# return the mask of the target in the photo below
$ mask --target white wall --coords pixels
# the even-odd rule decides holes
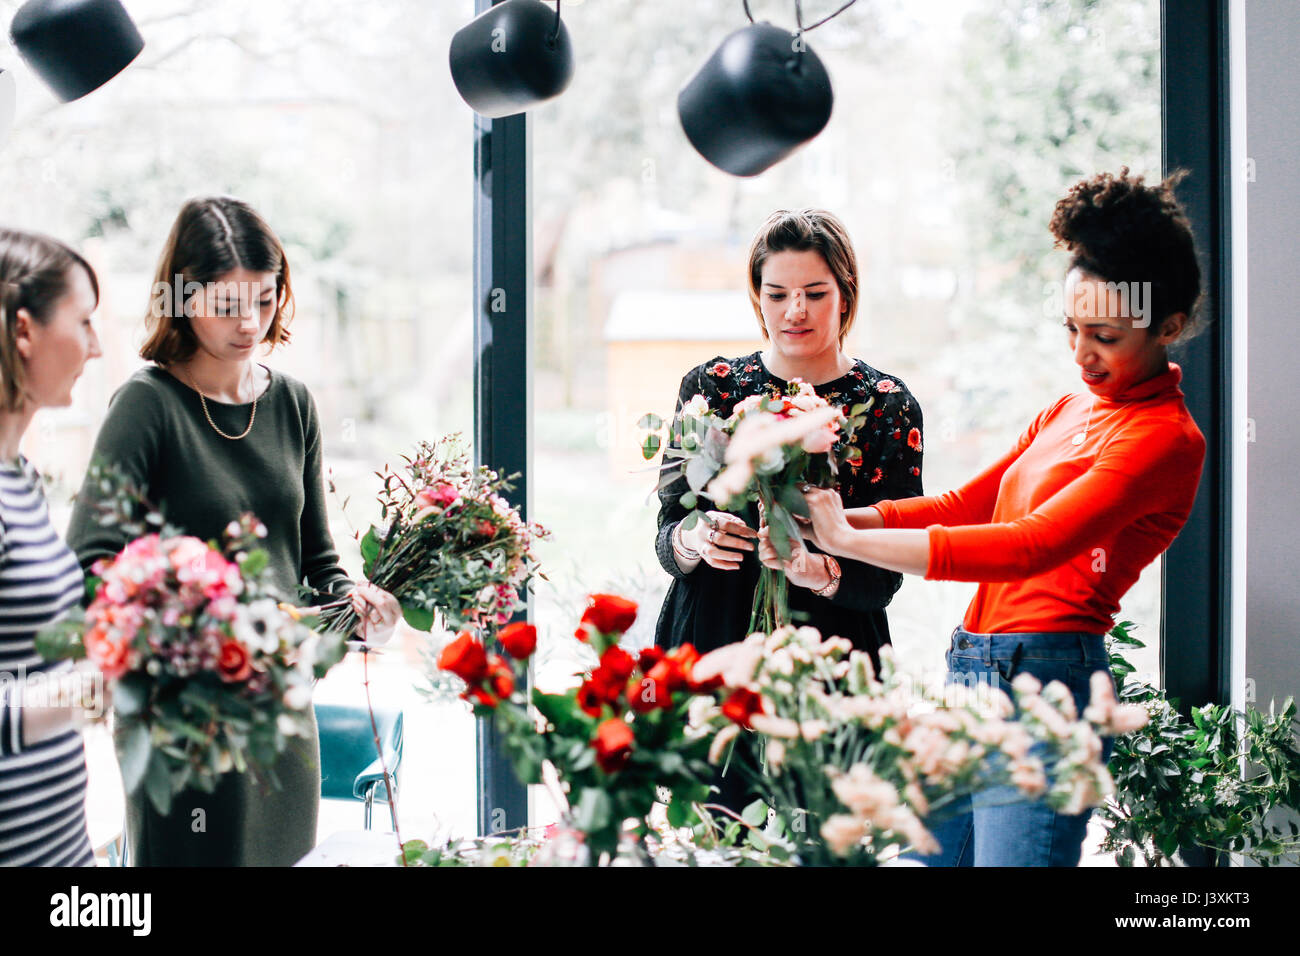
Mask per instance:
[[[1245,0],[1245,151],[1253,163],[1253,180],[1246,183],[1247,295],[1247,360],[1246,414],[1253,423],[1253,439],[1246,447],[1248,462],[1246,485],[1246,604],[1245,679],[1254,681],[1256,706],[1267,707],[1270,699],[1300,698],[1300,495],[1300,304],[1297,294],[1300,272],[1300,72],[1295,65],[1300,46],[1300,4],[1293,0]]]

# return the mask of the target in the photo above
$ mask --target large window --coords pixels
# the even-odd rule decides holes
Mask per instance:
[[[1065,262],[1046,229],[1055,200],[1082,176],[1124,165],[1158,179],[1160,171],[1159,0],[940,0],[924,3],[864,0],[808,37],[835,84],[836,106],[829,126],[815,142],[755,180],[731,179],[694,154],[676,119],[676,93],[724,36],[746,24],[740,3],[599,1],[575,8],[567,18],[580,56],[571,90],[534,114],[536,322],[536,512],[557,530],[548,556],[553,586],[538,607],[561,659],[581,596],[592,589],[616,589],[643,602],[635,638],[648,643],[669,578],[654,559],[655,479],[638,456],[635,420],[647,409],[669,414],[683,373],[715,355],[743,355],[762,346],[745,291],[745,257],[751,233],[773,209],[822,205],[846,220],[859,254],[864,295],[849,352],[905,380],[925,410],[925,489],[936,493],[961,484],[1009,447],[1040,409],[1064,392],[1082,390],[1061,326],[1059,285]],[[895,646],[908,668],[933,671],[974,590],[972,584],[906,582],[888,610]],[[1137,661],[1143,671],[1158,671],[1159,562],[1127,596],[1122,614],[1151,646]],[[792,27],[793,3],[752,2],[755,17]],[[840,4],[804,3],[810,23]]]

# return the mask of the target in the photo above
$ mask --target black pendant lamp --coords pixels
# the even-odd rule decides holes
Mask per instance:
[[[523,112],[561,94],[571,82],[575,70],[573,49],[567,28],[560,18],[560,2],[553,11],[540,0],[505,0],[481,14],[454,35],[450,49],[450,64],[453,80],[460,95],[475,111],[489,118],[498,118]]]
[[[120,0],[29,0],[15,14],[10,30],[12,42],[37,75],[65,102],[75,100],[100,87],[122,71],[143,49],[144,41]]]
[[[683,130],[694,148],[709,162],[732,176],[754,177],[781,161],[823,131],[831,116],[834,98],[829,73],[805,39],[805,33],[832,18],[828,16],[811,27],[803,28],[801,3],[795,3],[800,30],[793,34],[766,22],[754,23],[729,35],[678,95],[678,110]],[[831,17],[851,6],[851,0]]]

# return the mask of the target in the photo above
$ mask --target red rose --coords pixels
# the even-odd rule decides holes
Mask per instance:
[[[664,657],[664,653],[659,647],[650,647],[641,651],[639,658],[639,667],[643,673],[647,673],[654,665]]]
[[[604,634],[610,635],[621,634],[627,631],[635,621],[638,607],[636,603],[617,596],[604,594],[590,595],[591,604],[583,614],[582,621]]]
[[[477,535],[483,538],[490,539],[496,536],[498,530],[496,525],[490,521],[486,520],[480,520],[476,527]]]
[[[652,669],[644,675],[649,679],[653,680],[667,688],[671,692],[685,686],[686,682],[679,663],[666,657],[650,668]]]
[[[895,439],[901,439],[902,435],[901,430],[897,429],[893,432],[892,437]]]
[[[717,362],[709,368],[709,374],[719,377],[724,377],[730,374],[731,369],[728,363],[724,362]]]
[[[482,705],[490,708],[494,708],[499,704],[499,699],[482,687],[476,685],[467,689],[462,698],[476,704]]]
[[[500,631],[498,638],[506,652],[516,659],[523,660],[528,658],[535,651],[537,644],[537,634],[535,626],[524,622],[517,622],[507,626]]]
[[[919,476],[920,472],[919,468],[915,467],[910,468],[910,473],[914,476]]]
[[[600,668],[608,671],[613,677],[621,682],[628,680],[636,666],[637,660],[617,646],[612,646],[605,651],[600,660]]]
[[[752,716],[763,712],[761,696],[757,693],[745,688],[737,688],[724,703],[722,709],[724,716],[743,727],[751,728],[750,720]]]
[[[515,686],[514,674],[509,665],[504,659],[494,654],[489,657],[489,679],[492,691],[498,698],[507,698],[513,693]]]
[[[627,696],[629,705],[636,713],[646,713],[657,708],[668,708],[672,702],[670,690],[659,681],[647,676],[629,686]]]
[[[247,680],[252,673],[250,654],[243,644],[233,639],[228,639],[222,645],[217,665],[218,674],[224,682],[231,683]]]
[[[608,773],[614,773],[622,769],[630,758],[634,743],[634,735],[632,730],[621,718],[610,718],[598,725],[595,739],[593,743],[596,750],[596,759],[602,770]]]
[[[883,416],[883,409],[877,409],[873,412],[875,417],[879,418]]]
[[[576,701],[581,710],[593,717],[601,717],[604,711],[605,701],[602,689],[590,680],[581,685],[577,692]]]
[[[921,451],[921,435],[918,429],[914,428],[908,432],[907,444],[910,448],[916,451]]]
[[[459,634],[457,638],[442,649],[438,659],[438,668],[454,673],[471,685],[478,685],[488,674],[488,662],[485,648],[467,631]]]
[[[627,676],[620,676],[616,673],[602,666],[598,666],[592,672],[587,682],[590,686],[593,693],[603,701],[613,706],[618,706],[622,698],[627,680]]]
[[[102,627],[94,627],[86,633],[84,640],[88,658],[95,663],[106,678],[117,679],[126,673],[129,648],[128,642],[110,637]]]

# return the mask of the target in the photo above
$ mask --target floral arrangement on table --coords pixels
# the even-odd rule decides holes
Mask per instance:
[[[641,842],[652,832],[646,820],[664,787],[672,792],[666,809],[670,826],[688,826],[694,821],[693,804],[706,799],[711,771],[705,759],[711,742],[705,728],[688,720],[692,699],[713,685],[696,681],[692,671],[699,655],[689,643],[666,653],[654,647],[632,654],[619,645],[622,636],[635,620],[638,605],[615,595],[595,594],[583,614],[575,636],[592,648],[599,662],[565,693],[522,692],[528,663],[538,646],[535,627],[520,622],[506,626],[496,635],[506,657],[493,653],[471,632],[463,632],[442,648],[437,665],[465,682],[462,697],[472,704],[475,715],[494,721],[521,783],[543,783],[545,766],[553,767],[565,794],[559,798],[567,807],[567,823],[581,833],[591,864],[614,856],[625,831]]]
[[[103,494],[95,506],[103,523],[120,523],[134,538],[117,556],[96,561],[88,587],[93,597],[87,609],[76,609],[37,637],[37,650],[49,660],[88,659],[97,666],[111,689],[119,761],[125,789],[133,793],[143,790],[160,813],[167,813],[174,795],[189,786],[211,793],[225,772],[252,770],[278,786],[271,768],[292,737],[310,732],[312,684],[342,658],[346,649],[342,635],[319,635],[284,612],[267,573],[268,555],[259,545],[267,530],[255,516],[245,515],[225,528],[224,547],[179,533],[152,510],[140,521],[133,517],[142,497],[117,471],[95,466],[89,483]]]
[[[1026,673],[1014,679],[1015,705],[997,686],[949,686],[937,702],[916,691],[908,676],[896,670],[889,647],[881,649],[881,674],[875,674],[869,657],[841,638],[823,639],[814,628],[783,627],[769,635],[757,634],[705,656],[695,666],[696,681],[722,680],[717,709],[706,718],[715,729],[709,758],[720,762],[741,732],[757,733],[767,774],[742,762],[739,767],[768,798],[777,818],[762,834],[751,830],[751,841],[781,856],[796,854],[803,863],[819,865],[873,865],[907,848],[926,854],[939,849],[926,823],[940,820],[957,798],[990,787],[1009,786],[1025,796],[1044,799],[1060,812],[1075,813],[1099,804],[1112,787],[1098,734],[1130,729],[1146,718],[1141,708],[1117,704],[1108,678],[1094,680],[1092,704],[1081,718],[1067,688],[1055,682],[1045,687]]]
[[[415,629],[429,632],[439,612],[449,629],[472,628],[491,631],[509,622],[522,605],[519,592],[539,573],[533,545],[550,534],[540,524],[525,522],[505,496],[514,486],[488,467],[473,468],[466,453],[459,448],[459,435],[449,435],[433,443],[422,441],[400,471],[387,468],[381,473],[381,524],[371,526],[359,540],[365,578],[393,595],[401,603],[406,621]],[[319,622],[324,630],[351,634],[358,623],[350,602],[346,599],[323,605]]]
[[[809,516],[801,489],[805,484],[823,488],[835,487],[840,464],[860,464],[862,452],[851,444],[875,398],[844,410],[832,405],[805,382],[793,378],[782,397],[750,396],[738,403],[730,416],[724,417],[711,409],[703,395],[693,396],[669,427],[659,485],[661,489],[684,477],[688,488],[679,501],[688,512],[681,526],[688,531],[700,520],[710,521],[701,505],[707,498],[723,510],[736,510],[751,501],[758,503],[765,522],[770,526],[772,543],[783,560],[788,560],[803,538],[795,516]],[[789,622],[787,583],[783,572],[762,567],[748,630],[770,631]],[[637,424],[648,433],[642,441],[642,454],[647,461],[660,452],[665,424],[659,416],[647,413]]]
[[[1296,706],[1292,697],[1266,713],[1252,707],[1243,712],[1228,706],[1208,704],[1193,709],[1186,718],[1162,690],[1135,676],[1135,669],[1123,655],[1123,649],[1145,646],[1130,633],[1135,625],[1128,621],[1117,624],[1110,634],[1112,670],[1120,684],[1120,699],[1144,709],[1150,718],[1143,726],[1118,737],[1110,765],[1117,789],[1098,814],[1107,831],[1102,846],[1122,866],[1132,866],[1140,858],[1146,866],[1165,866],[1177,859],[1185,863],[1214,862],[1222,854],[1241,853],[1262,866],[1300,862],[1300,828],[1283,813],[1300,813],[1300,750],[1297,746]]]

